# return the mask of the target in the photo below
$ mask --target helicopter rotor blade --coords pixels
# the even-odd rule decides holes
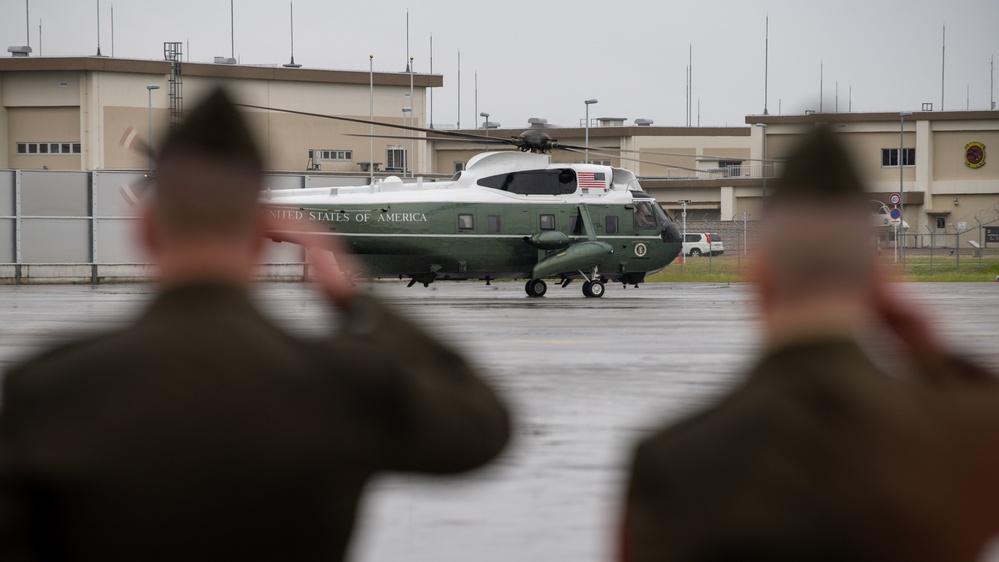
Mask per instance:
[[[588,152],[594,155],[620,159],[644,164],[684,170],[694,172],[701,172],[705,171],[693,168],[656,162],[601,152],[592,148]],[[582,150],[574,146],[570,147],[564,145],[560,145],[556,148],[570,152],[581,154],[585,154],[585,150]]]
[[[703,159],[735,160],[754,162],[781,163],[785,161],[781,159],[762,159],[727,156],[720,156],[705,154],[700,155],[666,152],[661,152],[649,150],[640,150],[624,149],[613,147],[599,147],[598,149],[604,151],[624,152],[652,155],[684,157],[691,157]],[[584,147],[579,147],[573,146],[573,148],[586,148]],[[593,146],[589,150],[594,151]]]
[[[483,135],[438,129],[434,129],[389,123],[357,118],[318,113],[241,103],[236,103],[235,105],[246,108],[286,113],[298,115],[365,124],[440,135],[462,139],[474,140],[487,139],[491,142],[497,140],[504,144],[517,145],[516,141],[512,139],[504,139],[497,137],[487,137]]]
[[[151,157],[155,159],[155,153],[149,144],[138,132],[134,127],[129,126],[125,130],[119,142],[120,146],[128,150],[135,150],[146,156]]]
[[[459,141],[481,144],[510,144],[501,139],[491,138],[488,142],[484,138],[480,140],[461,139],[434,137],[422,137],[394,135],[381,135],[375,134],[373,135],[357,133],[343,133],[344,136],[375,138],[382,138],[404,140],[433,141],[450,142]]]

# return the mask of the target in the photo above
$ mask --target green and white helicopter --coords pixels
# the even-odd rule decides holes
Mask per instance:
[[[278,219],[304,222],[342,240],[359,258],[370,276],[410,278],[410,286],[421,282],[425,287],[436,280],[463,280],[526,279],[525,291],[531,298],[546,295],[547,281],[554,279],[564,287],[581,278],[585,297],[602,297],[608,280],[635,286],[676,259],[683,243],[677,227],[629,170],[597,164],[552,164],[550,150],[582,151],[584,147],[561,145],[542,129],[531,129],[509,140],[466,133],[377,123],[381,125],[430,133],[442,139],[514,145],[521,150],[478,153],[451,181],[405,183],[395,175],[364,186],[268,190],[263,195],[267,213]],[[366,120],[254,106],[245,107],[366,123]],[[270,237],[281,242],[283,232],[272,232]]]
[[[379,123],[375,124],[433,134],[439,139],[462,139],[485,144],[515,145],[520,151],[484,152],[474,157],[451,181],[406,183],[393,175],[369,185],[327,188],[267,190],[263,196],[267,212],[277,219],[307,222],[340,239],[358,256],[370,276],[410,278],[410,285],[446,280],[526,279],[525,290],[530,297],[541,297],[547,292],[547,280],[555,279],[564,287],[576,279],[583,280],[583,294],[588,297],[601,297],[609,280],[638,286],[648,274],[663,269],[677,257],[683,243],[677,227],[652,197],[643,191],[635,175],[626,169],[590,164],[553,164],[549,155],[552,149],[583,151],[584,147],[561,145],[542,129],[531,129],[509,140],[468,133]],[[367,120],[247,105],[255,109],[287,112],[369,124]],[[280,242],[283,232],[272,232],[271,237]]]

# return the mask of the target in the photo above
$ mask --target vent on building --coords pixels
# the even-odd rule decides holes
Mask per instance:
[[[654,120],[650,119],[639,118],[634,121],[634,122],[636,126],[640,126],[647,127],[652,125]]]
[[[11,46],[6,49],[14,57],[28,57],[32,51],[31,46]]]
[[[227,57],[223,57],[217,56],[213,58],[215,64],[224,64],[233,65],[237,64],[236,58]]]

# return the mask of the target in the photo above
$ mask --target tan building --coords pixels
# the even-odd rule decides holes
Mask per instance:
[[[899,113],[848,113],[790,116],[748,116],[743,127],[657,127],[637,118],[631,126],[622,118],[594,118],[589,128],[546,126],[545,131],[564,145],[585,146],[588,132],[591,161],[633,169],[646,189],[666,208],[675,214],[686,200],[687,210],[706,220],[761,219],[767,185],[780,171],[780,161],[803,131],[817,122],[828,122],[848,139],[874,198],[887,202],[891,192],[903,193],[904,216],[912,234],[942,234],[966,229],[999,218],[999,166],[989,152],[999,148],[999,111],[958,112],[918,112],[900,119]],[[121,147],[122,136],[130,127],[146,138],[151,115],[154,140],[167,129],[171,119],[172,63],[91,57],[63,58],[12,57],[0,60],[0,168],[69,170],[146,169],[146,154]],[[443,85],[442,75],[320,70],[216,64],[182,63],[181,103],[189,106],[215,84],[226,84],[244,103],[367,120],[373,79],[374,120],[399,123],[411,115],[414,126],[426,125],[427,89]],[[255,111],[254,118],[272,170],[357,176],[357,183],[365,182],[367,162],[374,160],[380,175],[401,174],[404,167],[419,176],[450,177],[480,150],[512,149],[452,140],[415,141],[393,138],[368,139],[369,125],[286,113]],[[517,136],[530,126],[459,131],[504,138]],[[578,151],[554,151],[555,162],[582,162],[584,154]],[[374,134],[405,138],[409,132],[375,127]],[[406,145],[412,146],[413,157],[408,163]],[[918,238],[910,239],[913,245],[925,244]],[[429,137],[440,139],[447,129]]]
[[[225,85],[244,103],[314,113],[331,114],[367,120],[373,91],[374,118],[378,121],[425,125],[426,89],[444,84],[441,75],[339,71],[220,64],[182,63],[179,83],[173,82],[172,62],[90,57],[54,58],[14,57],[0,60],[0,168],[70,170],[142,169],[148,166],[146,154],[120,146],[122,137],[131,126],[145,139],[151,122],[154,141],[167,130],[177,97],[181,106],[190,106],[215,85]],[[346,133],[367,135],[369,125],[272,112],[256,112],[254,123],[262,139],[271,170],[313,170],[361,173],[366,163],[373,160],[380,169],[403,169],[406,163],[403,140],[375,138],[371,154],[368,138],[350,136]],[[427,171],[426,154],[416,142],[415,153],[410,169],[419,173]],[[384,129],[375,133],[396,134]],[[159,89],[146,89],[155,83]]]
[[[950,111],[946,112],[917,112],[907,115],[896,113],[857,113],[790,116],[747,116],[753,132],[753,158],[779,159],[788,154],[800,134],[817,122],[826,122],[844,136],[874,199],[888,203],[891,193],[900,193],[904,220],[910,225],[906,244],[912,246],[929,246],[930,234],[934,235],[934,246],[948,243],[941,235],[965,231],[989,224],[999,227],[999,153],[991,154],[999,149],[999,111]]]

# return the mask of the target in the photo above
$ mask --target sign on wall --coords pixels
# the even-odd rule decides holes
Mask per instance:
[[[972,169],[976,169],[982,167],[985,163],[985,145],[980,142],[975,141],[967,144],[965,147],[965,164]]]

